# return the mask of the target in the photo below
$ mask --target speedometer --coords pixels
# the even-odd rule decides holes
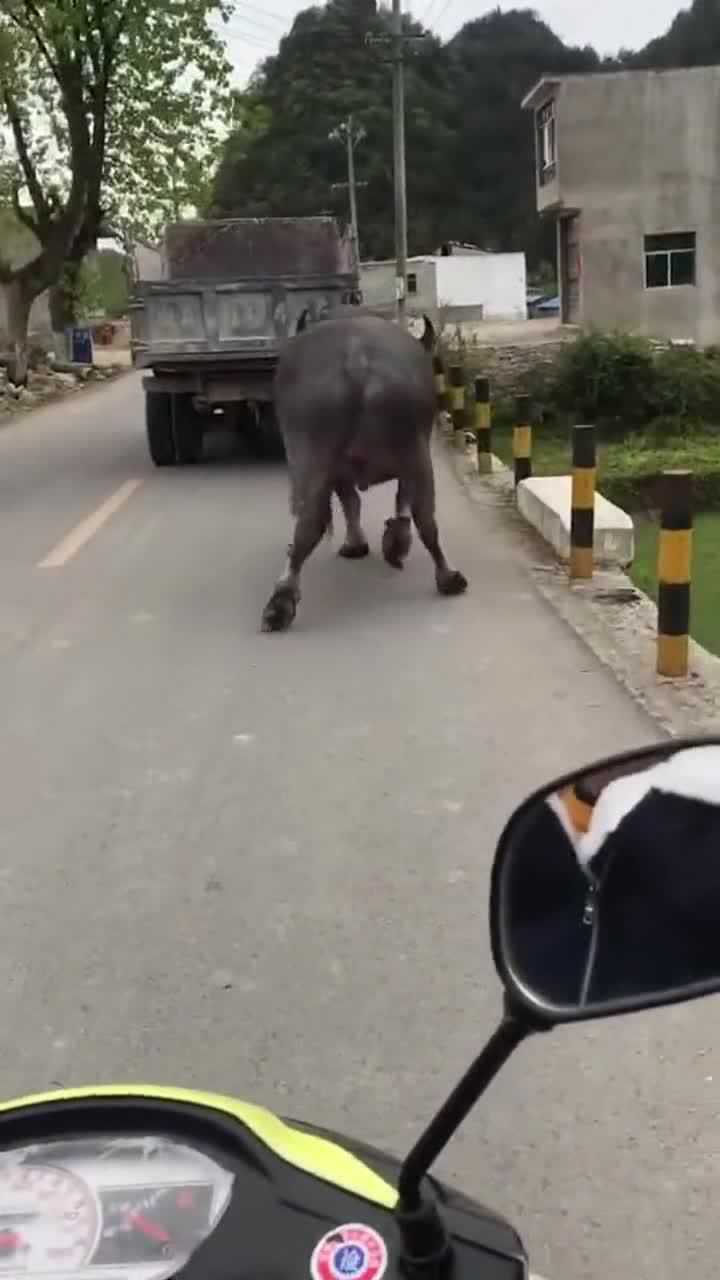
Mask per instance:
[[[90,1280],[111,1273],[114,1280],[170,1280],[214,1231],[230,1202],[235,1176],[207,1154],[162,1135],[123,1136],[110,1134],[59,1140],[0,1150],[0,1280],[28,1280],[32,1276],[61,1277],[65,1280]]]
[[[30,1164],[0,1166],[0,1275],[13,1274],[72,1271],[86,1266],[94,1251],[99,1229],[99,1219],[96,1198],[85,1182],[72,1171],[47,1164]]]

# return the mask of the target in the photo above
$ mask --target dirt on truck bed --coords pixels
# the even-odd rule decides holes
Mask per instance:
[[[198,278],[221,281],[229,278],[329,275],[353,271],[350,243],[339,237],[335,220],[326,217],[280,219],[246,219],[174,224],[166,227],[165,248],[169,278],[175,280]]]

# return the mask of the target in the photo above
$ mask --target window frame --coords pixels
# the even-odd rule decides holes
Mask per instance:
[[[538,109],[536,114],[538,179],[541,186],[548,185],[557,175],[557,121],[556,98],[551,98]]]
[[[416,296],[418,292],[418,281],[416,272],[409,272],[407,276],[407,289],[408,295],[412,295]]]
[[[670,232],[645,234],[643,238],[643,278],[645,291],[654,292],[697,287],[698,248],[697,233],[693,232]],[[673,266],[676,259],[691,256],[692,264],[692,279],[675,282],[673,278]],[[654,263],[665,259],[665,283],[657,284],[649,284],[649,264],[652,259]]]

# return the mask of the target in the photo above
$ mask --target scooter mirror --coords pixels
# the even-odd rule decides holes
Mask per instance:
[[[494,959],[512,1008],[542,1026],[601,1017],[687,1000],[720,991],[720,738],[668,743],[606,760],[559,780],[528,799],[512,817],[501,838],[493,870],[491,901],[491,930]]]

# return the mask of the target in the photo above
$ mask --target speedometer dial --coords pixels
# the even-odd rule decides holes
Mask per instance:
[[[71,1171],[45,1164],[8,1165],[0,1169],[0,1274],[35,1274],[73,1270],[87,1266],[94,1250],[98,1233],[98,1213],[94,1194],[83,1180]]]

